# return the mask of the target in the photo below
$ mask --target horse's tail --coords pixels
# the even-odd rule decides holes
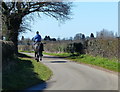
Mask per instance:
[[[34,51],[37,52],[39,51],[39,44],[35,44],[34,47]]]

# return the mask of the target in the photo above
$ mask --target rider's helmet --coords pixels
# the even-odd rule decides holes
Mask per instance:
[[[36,34],[39,34],[39,31],[37,31]]]

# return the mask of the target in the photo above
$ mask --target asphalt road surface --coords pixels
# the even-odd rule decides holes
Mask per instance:
[[[116,74],[111,73],[98,69],[85,65],[69,61],[62,58],[54,57],[55,56],[44,55],[42,62],[44,64],[50,68],[53,72],[53,76],[45,83],[36,85],[26,90],[118,90],[118,75]],[[32,53],[27,53],[28,55],[33,56],[35,55]]]

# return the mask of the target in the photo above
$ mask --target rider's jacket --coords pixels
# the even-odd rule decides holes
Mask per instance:
[[[32,39],[36,42],[41,42],[41,36],[38,34],[36,34],[36,36]]]

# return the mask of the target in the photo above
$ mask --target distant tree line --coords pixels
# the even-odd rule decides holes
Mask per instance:
[[[56,38],[52,38],[49,36],[45,36],[44,40],[47,41],[56,41]]]
[[[64,38],[62,39],[61,40],[80,40],[84,39],[97,38],[116,38],[120,37],[117,32],[116,34],[115,32],[115,35],[113,31],[109,31],[105,29],[102,30],[98,32],[96,32],[96,38],[95,36],[92,32],[90,35],[91,36],[85,36],[85,34],[81,33],[77,33],[74,37],[70,37],[69,39]],[[60,40],[60,38],[58,39]]]
[[[18,45],[22,45],[20,44],[25,45],[31,45],[33,41],[29,38],[24,38],[24,35],[23,37],[22,35],[21,40],[18,41]]]
[[[96,32],[96,38],[115,38],[120,36],[116,33],[115,32],[115,35],[113,31],[109,31],[106,29],[101,30],[100,32]]]
[[[93,33],[90,34],[90,36],[85,36],[85,34],[79,33],[78,33],[73,37],[60,39],[62,38],[58,37],[57,39],[55,38],[51,38],[50,36],[46,36],[42,39],[45,41],[61,41],[70,40],[68,41],[77,40],[81,40],[94,38],[115,38],[119,37],[117,33],[115,34],[111,31],[109,31],[105,29],[102,30],[98,32],[96,32],[96,37],[95,37]],[[24,36],[23,35],[21,39],[23,42],[23,39],[25,44],[26,42],[28,46],[31,41],[29,38],[24,38]]]
[[[26,37],[22,36],[18,43],[18,45],[22,44],[23,45],[31,45],[33,42],[33,40],[29,38],[24,38]],[[41,40],[48,41],[56,41],[56,38],[52,38],[49,36],[45,36],[44,39]]]

